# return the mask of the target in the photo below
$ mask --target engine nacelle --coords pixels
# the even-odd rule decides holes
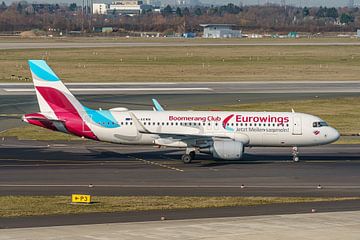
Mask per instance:
[[[200,149],[200,152],[212,154],[214,158],[222,159],[227,160],[237,160],[241,159],[242,156],[244,151],[244,145],[243,143],[239,141],[229,140],[215,140],[210,148],[204,149]]]

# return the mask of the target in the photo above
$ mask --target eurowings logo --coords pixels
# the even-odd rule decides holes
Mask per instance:
[[[223,128],[229,131],[234,131],[234,129],[229,126],[228,127],[228,123],[234,116],[234,114],[233,114],[231,115],[230,115],[223,120],[222,124]]]
[[[320,134],[320,132],[321,131],[317,130],[313,132],[315,134],[313,135],[317,135],[316,136]]]

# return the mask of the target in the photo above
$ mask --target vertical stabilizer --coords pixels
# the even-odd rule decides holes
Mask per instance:
[[[29,60],[29,65],[33,80],[37,98],[40,108],[40,112],[50,117],[56,118],[60,115],[55,113],[66,113],[66,112],[80,115],[83,111],[82,105],[79,102],[71,93],[62,82],[60,79],[48,65],[44,60]]]

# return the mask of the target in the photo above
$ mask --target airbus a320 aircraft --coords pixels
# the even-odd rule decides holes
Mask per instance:
[[[214,158],[226,160],[237,160],[242,158],[245,147],[267,146],[278,147],[293,147],[292,155],[295,162],[299,160],[297,147],[321,145],[331,143],[339,139],[339,134],[337,130],[331,127],[324,121],[318,117],[303,113],[289,112],[231,112],[209,111],[165,111],[158,102],[154,99],[155,111],[133,111],[123,107],[106,110],[94,110],[82,105],[71,93],[47,64],[44,60],[30,60],[29,64],[40,109],[39,113],[25,114],[22,119],[30,124],[94,140],[122,144],[154,145],[168,147],[181,148],[185,150],[181,160],[185,163],[190,163],[197,153],[204,153],[211,154]]]

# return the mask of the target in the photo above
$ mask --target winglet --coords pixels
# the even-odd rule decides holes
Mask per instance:
[[[152,99],[152,101],[154,105],[154,111],[164,111],[164,109],[161,105],[156,99]]]

